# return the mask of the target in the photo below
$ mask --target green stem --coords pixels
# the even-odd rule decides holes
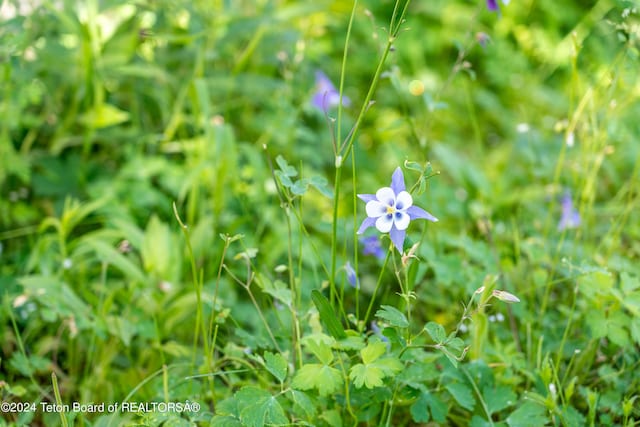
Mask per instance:
[[[379,289],[382,282],[383,276],[385,270],[393,250],[393,248],[390,248],[387,254],[378,278],[374,292],[371,298],[364,318],[363,319],[363,327],[365,327],[369,318],[372,309],[374,304],[376,295]]]
[[[58,385],[56,373],[54,372],[51,373],[53,389],[57,406],[62,409],[63,407],[61,396]],[[66,418],[65,411],[61,409],[59,413],[63,427],[68,427],[68,423]]]

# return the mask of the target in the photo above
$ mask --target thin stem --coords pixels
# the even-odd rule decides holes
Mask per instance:
[[[65,408],[63,406],[56,375],[53,371],[51,375],[52,381],[53,389],[57,406],[60,408]],[[63,427],[68,427],[68,423],[66,417],[64,409],[61,409],[59,413]]]
[[[365,327],[367,322],[374,304],[376,295],[379,289],[382,282],[384,272],[386,268],[388,262],[394,248],[390,248],[387,254],[378,278],[375,290],[371,297],[365,316],[363,319],[363,324]]]

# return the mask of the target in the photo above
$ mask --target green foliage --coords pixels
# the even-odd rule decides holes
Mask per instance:
[[[3,404],[35,403],[36,411],[3,411],[0,425],[272,426],[429,425],[476,426],[630,426],[639,423],[640,227],[635,215],[640,204],[639,91],[640,21],[636,3],[620,0],[510,3],[491,13],[485,1],[394,2],[190,1],[127,2],[123,0],[30,2],[6,0],[0,10],[0,392]],[[400,255],[384,235],[364,253],[361,239],[379,234],[375,227],[356,235],[366,213],[359,196],[389,185],[389,174],[400,165],[414,203],[437,216],[440,222],[412,221],[406,231],[406,252]],[[165,411],[44,412],[39,403],[197,403],[199,410]],[[341,107],[330,93],[326,110],[313,105],[321,70],[343,94]],[[581,220],[563,228],[561,217],[572,210]],[[356,288],[344,279],[347,262],[357,274]]]

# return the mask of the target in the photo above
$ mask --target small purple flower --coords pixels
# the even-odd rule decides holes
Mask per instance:
[[[369,236],[360,238],[360,243],[364,246],[362,251],[364,255],[372,255],[382,261],[385,257],[385,252],[382,247],[379,237],[375,236]]]
[[[561,217],[560,221],[558,225],[559,232],[568,228],[576,228],[579,226],[581,221],[579,213],[573,206],[570,192],[566,192],[562,197],[561,202]]]
[[[493,12],[498,12],[499,10],[499,6],[497,2],[497,0],[487,0],[487,9]],[[502,3],[506,5],[509,3],[509,0],[502,0]]]
[[[350,262],[347,262],[344,267],[346,274],[348,283],[349,283],[352,287],[357,288],[357,278],[356,273],[352,266],[351,266]]]
[[[383,342],[387,343],[387,347],[390,348],[390,346],[389,339],[385,336],[383,335],[381,330],[376,321],[371,321],[370,325],[373,333],[376,336]]]
[[[340,101],[340,95],[333,84],[325,74],[321,71],[316,71],[315,80],[316,91],[312,99],[312,105],[317,108],[325,112],[331,107],[339,105]],[[343,95],[342,100],[342,105],[346,107],[351,103],[349,98]]]
[[[435,222],[439,220],[421,208],[414,206],[412,197],[406,190],[402,170],[398,167],[393,173],[390,187],[382,187],[374,194],[358,194],[359,198],[366,202],[367,217],[362,223],[357,233],[361,234],[368,228],[374,225],[382,233],[389,233],[391,239],[396,248],[402,253],[407,229],[411,220],[420,218]]]

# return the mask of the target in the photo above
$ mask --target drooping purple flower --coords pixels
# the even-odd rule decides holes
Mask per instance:
[[[352,266],[351,266],[350,262],[347,262],[344,267],[346,274],[348,283],[352,286],[352,287],[357,288],[357,278],[356,273]]]
[[[361,234],[368,228],[375,225],[376,229],[382,233],[388,233],[395,247],[402,253],[406,232],[411,220],[420,218],[435,222],[439,220],[421,208],[414,206],[412,197],[406,190],[402,170],[398,167],[393,173],[390,187],[382,187],[374,194],[358,194],[358,197],[366,203],[367,216],[362,223],[357,233]]]
[[[312,99],[312,105],[317,108],[325,112],[330,108],[339,105],[340,101],[340,95],[331,81],[323,72],[318,70],[316,71],[315,80],[316,91]],[[350,105],[350,99],[346,96],[343,95],[342,100],[342,105],[346,107]]]
[[[559,232],[568,228],[576,228],[580,225],[581,219],[578,211],[574,208],[570,192],[565,192],[561,200],[561,217],[560,221],[558,225]]]
[[[385,257],[385,252],[382,248],[380,240],[378,236],[372,235],[374,236],[369,236],[360,238],[360,242],[363,246],[362,251],[364,255],[372,255],[382,261]]]

